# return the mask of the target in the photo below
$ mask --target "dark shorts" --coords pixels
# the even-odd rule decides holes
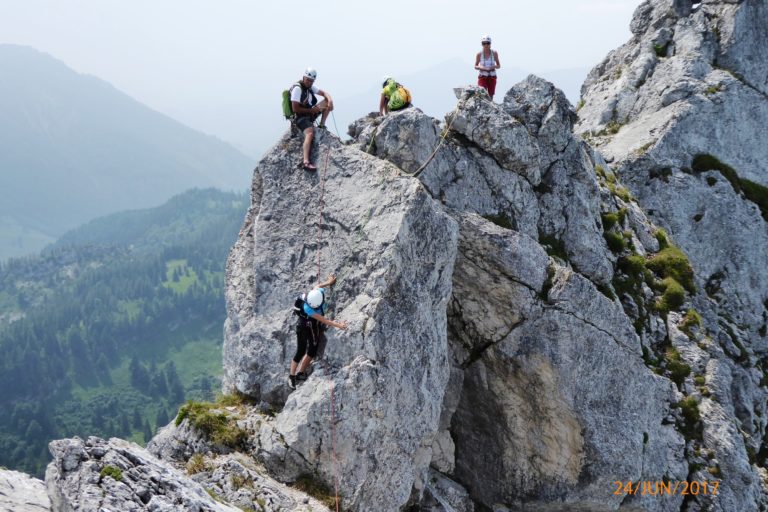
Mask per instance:
[[[313,359],[319,355],[322,357],[324,350],[326,341],[325,332],[317,322],[301,320],[296,324],[297,344],[297,349],[293,359],[294,362],[299,363],[305,354]]]
[[[309,115],[296,115],[295,123],[302,132],[308,128],[313,126],[315,120],[318,116],[318,114],[313,114]]]
[[[485,88],[488,92],[489,96],[493,97],[495,93],[497,77],[493,76],[478,76],[478,86]]]

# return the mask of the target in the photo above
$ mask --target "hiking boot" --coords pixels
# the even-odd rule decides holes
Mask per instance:
[[[297,388],[297,377],[293,375],[289,375],[289,387],[294,390]]]
[[[299,382],[303,382],[307,380],[308,376],[305,372],[299,372],[296,376],[296,380]]]

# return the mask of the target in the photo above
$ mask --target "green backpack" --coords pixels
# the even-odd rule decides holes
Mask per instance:
[[[292,108],[291,99],[290,100],[291,91],[295,85],[295,83],[291,88],[282,92],[282,108],[285,119],[292,119],[294,115]]]

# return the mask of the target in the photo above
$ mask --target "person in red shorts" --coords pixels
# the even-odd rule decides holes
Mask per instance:
[[[497,78],[495,70],[500,68],[498,53],[491,49],[491,37],[486,35],[481,39],[482,49],[476,56],[475,69],[479,71],[478,82],[478,86],[485,88],[492,101],[495,91]]]

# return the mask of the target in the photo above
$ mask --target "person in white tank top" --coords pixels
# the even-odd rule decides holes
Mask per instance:
[[[478,82],[478,86],[485,88],[492,100],[495,93],[496,83],[496,69],[500,68],[498,53],[491,49],[491,37],[486,35],[481,39],[482,51],[477,53],[475,63],[475,69],[479,71]]]

